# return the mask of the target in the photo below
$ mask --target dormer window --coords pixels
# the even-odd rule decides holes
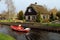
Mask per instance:
[[[31,9],[29,9],[28,12],[31,12]]]

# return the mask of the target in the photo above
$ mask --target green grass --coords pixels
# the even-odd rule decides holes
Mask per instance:
[[[14,38],[8,35],[0,33],[0,40],[16,40]]]
[[[48,26],[59,27],[60,27],[60,24],[54,23],[50,23],[52,24],[44,24],[42,25]]]
[[[13,20],[0,20],[0,22],[13,22]]]
[[[0,20],[0,22],[23,22],[24,21],[25,23],[25,20],[15,20],[10,19],[6,20]]]

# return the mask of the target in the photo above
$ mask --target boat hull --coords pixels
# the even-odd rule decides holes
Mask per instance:
[[[20,32],[28,33],[30,31],[28,30],[23,29],[25,28],[19,29],[18,30],[18,26],[11,26],[11,29],[15,31]]]

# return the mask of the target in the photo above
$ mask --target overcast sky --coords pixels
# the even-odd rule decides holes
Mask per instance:
[[[60,9],[60,0],[13,0],[14,5],[16,9],[16,13],[17,12],[21,10],[25,11],[28,6],[32,3],[35,4],[33,3],[37,2],[37,4],[42,5],[46,5],[48,9],[51,9],[55,7],[58,9]],[[5,5],[4,0],[1,0],[0,3],[0,12],[5,11],[3,10],[7,10],[6,3]]]

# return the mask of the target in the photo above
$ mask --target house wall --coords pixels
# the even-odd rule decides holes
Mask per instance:
[[[41,20],[42,18],[41,22],[48,22],[49,20],[49,15],[45,14],[41,14]]]
[[[32,22],[36,21],[36,15],[28,15],[26,16],[25,17],[26,21],[32,21],[30,22],[34,21]],[[29,18],[30,16],[30,20]]]
[[[25,19],[28,20],[28,16],[25,16]]]
[[[41,18],[44,19],[49,19],[49,15],[47,15],[41,14]]]
[[[30,16],[30,20],[32,20],[32,18],[34,17]]]
[[[27,7],[27,9],[25,13],[25,20],[28,21],[32,22],[36,21],[36,16],[37,14],[35,10],[31,7]],[[30,18],[30,19],[29,20],[29,18]]]

